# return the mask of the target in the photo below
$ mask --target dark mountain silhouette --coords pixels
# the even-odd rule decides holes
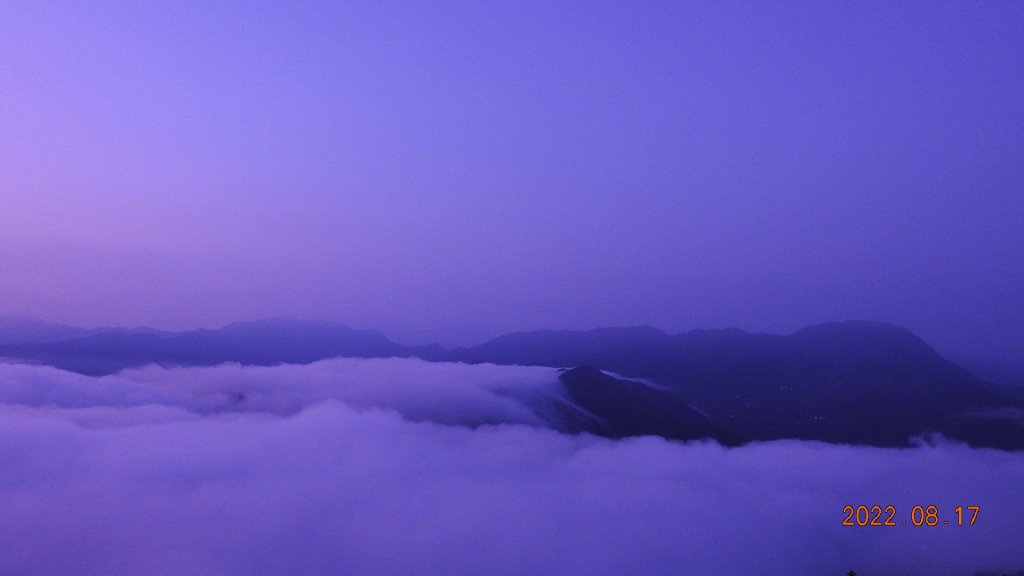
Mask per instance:
[[[1003,412],[994,417],[993,408],[1024,406],[1019,391],[985,382],[941,357],[910,331],[890,324],[873,322],[845,322],[812,326],[787,336],[748,333],[738,330],[698,330],[674,336],[648,327],[570,331],[542,331],[504,335],[477,347],[454,350],[451,357],[462,361],[565,367],[587,365],[621,374],[627,378],[644,378],[672,388],[745,440],[764,440],[790,437],[834,442],[891,446],[905,446],[912,436],[935,431],[978,445],[1024,449],[1024,426]]]
[[[0,346],[10,344],[38,342],[49,342],[77,338],[89,334],[89,330],[24,317],[12,316],[1,316],[0,321]]]
[[[693,408],[682,398],[672,390],[655,388],[643,383],[614,378],[592,367],[584,366],[565,371],[559,378],[570,397],[576,405],[597,417],[582,430],[613,438],[649,435],[680,440],[711,438],[728,441],[732,439],[729,433],[709,418]]]
[[[212,365],[229,362],[253,365],[312,362],[331,357],[418,357],[428,360],[578,368],[562,374],[562,384],[583,413],[555,405],[536,407],[563,421],[567,431],[587,431],[613,437],[650,434],[685,440],[709,435],[725,442],[793,438],[884,446],[906,446],[914,436],[936,432],[980,446],[1024,450],[1024,389],[986,382],[942,357],[909,330],[878,322],[845,322],[812,326],[789,335],[752,334],[735,329],[694,331],[673,336],[651,327],[603,328],[585,331],[540,331],[508,334],[474,347],[446,351],[437,346],[408,347],[394,343],[377,330],[356,330],[340,323],[274,319],[233,324],[220,329],[170,333],[144,329],[81,329],[30,321],[0,321],[0,356],[42,363],[94,376],[152,363],[168,366]],[[665,387],[661,390],[628,379],[643,379]],[[600,369],[619,374],[622,380],[600,373]]]
[[[104,327],[88,329],[44,321],[26,317],[14,316],[0,316],[0,346],[12,344],[39,343],[48,343],[71,340],[92,335],[107,334],[139,334],[172,335],[172,333],[145,327]]]
[[[342,356],[367,358],[420,356],[426,359],[440,359],[445,352],[437,346],[407,347],[393,343],[378,331],[353,329],[341,323],[304,321],[288,319],[269,319],[232,324],[217,330],[203,329],[179,333],[109,331],[52,342],[27,342],[0,346],[0,355],[41,362],[60,368],[89,375],[109,374],[126,368],[152,364],[167,366],[200,366],[234,362],[246,365],[304,364],[327,358]]]

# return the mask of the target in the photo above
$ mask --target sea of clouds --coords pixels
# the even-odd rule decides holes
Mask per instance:
[[[176,368],[146,367],[96,379],[42,366],[0,364],[0,574],[25,575],[486,575],[842,575],[852,569],[863,575],[969,575],[988,570],[1022,570],[1024,560],[1024,454],[974,449],[946,442],[902,451],[782,440],[726,449],[712,442],[676,443],[656,438],[613,440],[559,433],[536,408],[539,399],[566,403],[554,369],[430,363],[414,359],[337,359],[305,366]],[[909,522],[911,506],[935,504],[950,521],[956,505],[981,506],[975,526],[842,527],[845,504],[891,505]]]

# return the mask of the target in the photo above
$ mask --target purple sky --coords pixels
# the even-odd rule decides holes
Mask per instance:
[[[337,319],[361,327],[421,329],[449,337],[543,327],[651,324],[669,331],[734,326],[750,330],[789,331],[819,321],[859,318],[900,322],[939,346],[1010,351],[1024,344],[1024,3],[913,3],[514,3],[286,3],[260,8],[250,2],[0,3],[0,314],[22,314],[76,324],[141,324],[178,329],[277,315]]]

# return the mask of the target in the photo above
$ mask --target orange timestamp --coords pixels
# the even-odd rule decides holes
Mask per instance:
[[[953,509],[955,518],[941,517],[938,506],[932,505],[916,505],[911,508],[909,519],[897,519],[898,515],[896,507],[892,505],[883,506],[875,505],[871,506],[861,505],[857,506],[845,505],[843,509],[844,518],[842,526],[897,526],[901,525],[924,526],[952,525],[959,526],[973,526],[977,519],[981,506],[958,506]]]

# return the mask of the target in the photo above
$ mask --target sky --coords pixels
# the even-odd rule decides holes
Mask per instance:
[[[0,492],[4,520],[0,525],[0,566],[17,575],[101,576],[338,574],[449,575],[505,574],[558,575],[787,574],[797,576],[836,574],[967,576],[980,573],[1015,574],[1024,567],[1024,551],[1019,544],[1024,501],[1024,463],[1019,454],[939,442],[912,449],[883,449],[787,440],[725,448],[713,442],[678,443],[652,437],[618,440],[555,433],[501,389],[554,391],[558,372],[551,368],[450,364],[396,359],[332,359],[304,366],[171,368],[151,366],[93,378],[42,366],[0,364]],[[896,526],[842,526],[846,506],[894,506]],[[936,506],[936,526],[914,526],[914,506]],[[968,508],[957,526],[955,507],[978,506],[977,519]],[[496,423],[473,428],[456,424],[482,421]]]
[[[0,312],[81,325],[142,325],[181,330],[277,315],[328,319],[452,342],[523,329],[649,324],[670,331],[730,327],[787,333],[816,322],[851,319],[883,320],[905,325],[939,347],[1006,356],[1024,348],[1024,5],[1018,2],[437,2],[0,2]]]

